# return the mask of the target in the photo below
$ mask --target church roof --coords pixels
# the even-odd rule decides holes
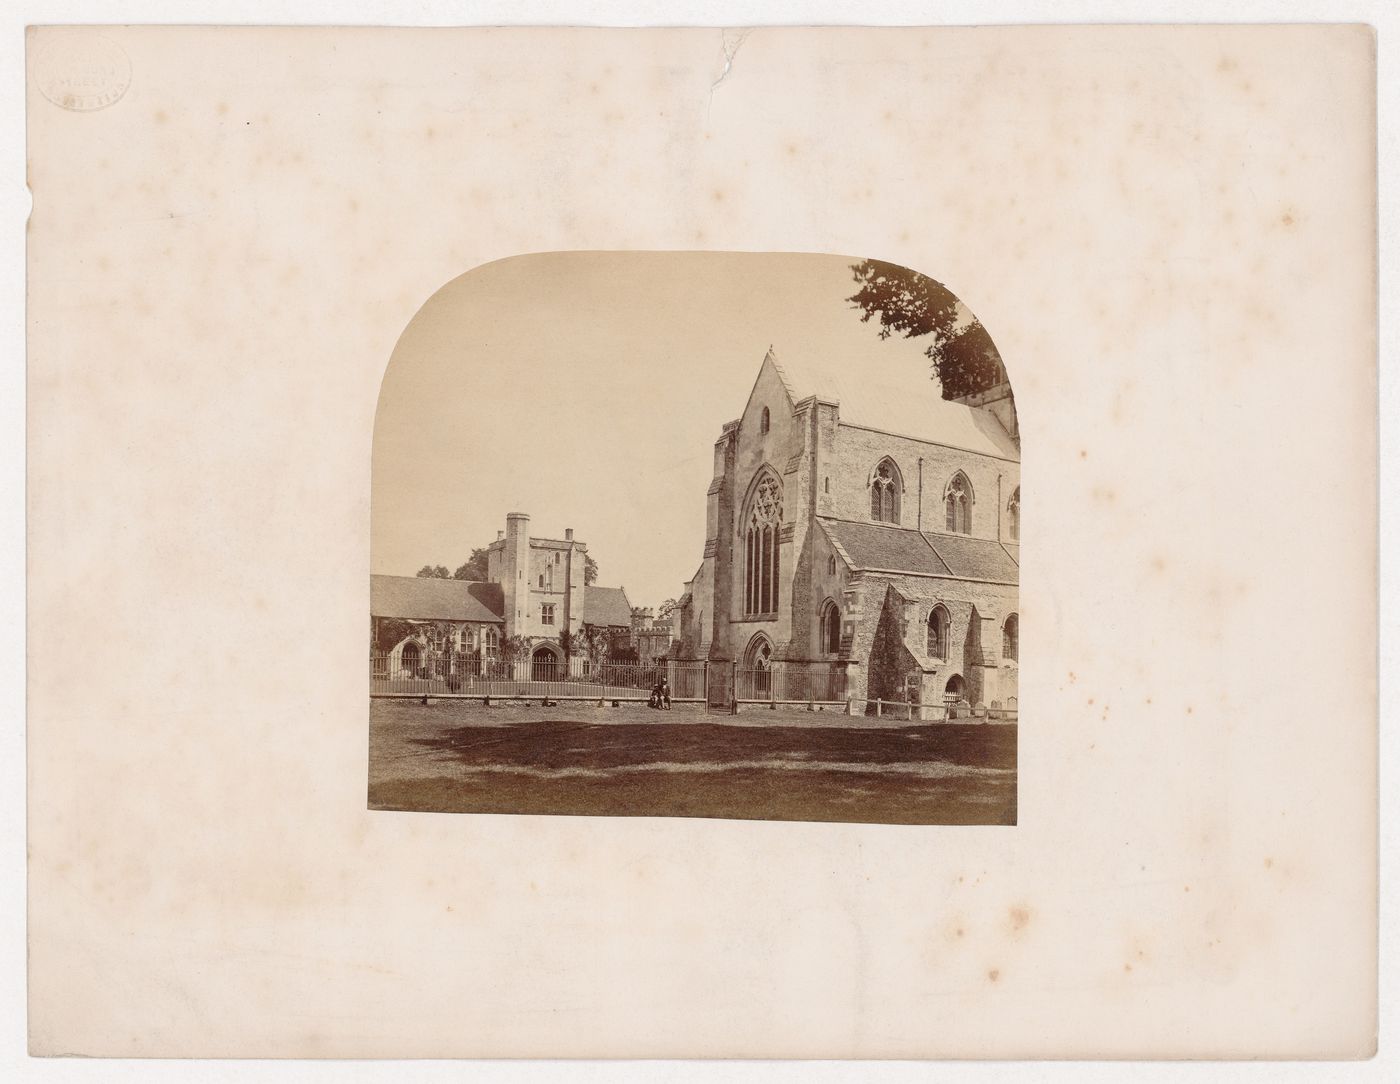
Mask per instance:
[[[444,620],[501,623],[504,619],[503,591],[500,584],[439,578],[371,575],[371,616],[411,620]]]
[[[1010,584],[1019,583],[1019,569],[1007,549],[997,541],[963,535],[926,532],[864,522],[819,518],[818,522],[848,564],[855,570],[875,570],[960,578]]]
[[[998,541],[957,534],[925,532],[924,536],[954,575],[964,578],[1009,583],[1019,583],[1018,564]]]
[[[950,570],[919,532],[870,523],[830,519],[819,519],[828,535],[853,569],[877,569],[949,576]]]
[[[827,359],[793,354],[779,358],[771,349],[769,354],[794,403],[813,395],[838,403],[841,422],[1019,462],[1020,452],[1012,438],[990,410],[944,400],[924,364],[890,353],[888,357],[863,356],[856,358]]]
[[[630,628],[632,608],[622,588],[587,586],[584,592],[584,599],[582,619],[584,623],[600,627],[607,626],[624,626]]]

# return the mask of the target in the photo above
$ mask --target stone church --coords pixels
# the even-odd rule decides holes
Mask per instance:
[[[763,670],[784,664],[823,664],[843,673],[849,697],[1015,708],[1019,657],[1018,577],[1020,524],[1019,433],[1009,384],[957,401],[944,401],[932,379],[894,382],[873,362],[860,368],[778,357],[769,349],[740,418],[724,425],[715,446],[703,561],[679,601],[678,659],[732,660],[746,670]]]

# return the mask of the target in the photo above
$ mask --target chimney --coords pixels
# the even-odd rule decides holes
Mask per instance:
[[[497,541],[504,540],[505,534],[504,530],[497,530]]]
[[[571,542],[573,541],[573,528],[565,528],[565,540]]]

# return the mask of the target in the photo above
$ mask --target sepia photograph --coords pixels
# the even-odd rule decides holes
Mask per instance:
[[[1056,24],[836,26],[785,12],[757,27],[665,9],[664,25],[519,25],[512,10],[299,26],[272,9],[227,25],[83,24],[80,11],[26,19],[9,38],[26,140],[15,185],[16,297],[22,304],[22,604],[23,726],[11,726],[17,918],[14,1036],[45,1069],[113,1073],[144,1058],[309,1059],[408,1059],[442,1076],[456,1057],[507,1067],[574,1059],[769,1062],[949,1059],[999,1072],[1014,1058],[1178,1061],[1354,1059],[1384,1078],[1387,908],[1376,861],[1395,802],[1376,690],[1396,668],[1377,649],[1377,365],[1377,265],[1378,28],[1367,24]]]
[[[369,807],[430,812],[618,815],[931,824],[1016,824],[1019,657],[1020,435],[1010,377],[989,330],[948,287],[921,272],[876,259],[800,254],[582,252],[526,255],[468,271],[428,300],[406,328],[389,363],[378,404],[373,459],[369,672]]]

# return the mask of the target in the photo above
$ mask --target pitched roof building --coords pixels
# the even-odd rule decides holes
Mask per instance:
[[[583,614],[583,623],[602,628],[632,628],[632,608],[623,588],[595,587],[587,588]]]
[[[587,585],[585,572],[587,545],[574,539],[571,528],[562,540],[530,537],[528,514],[510,513],[506,527],[487,548],[487,579],[483,581],[380,575],[371,575],[371,617],[377,643],[385,622],[393,621],[395,645],[382,645],[389,658],[386,668],[392,673],[412,666],[403,662],[407,649],[415,667],[423,649],[479,652],[488,657],[496,655],[503,641],[520,635],[532,641],[531,660],[534,665],[555,665],[564,662],[560,632],[576,633],[585,625],[618,631],[631,630],[631,607],[622,589]],[[404,629],[402,622],[422,628]]]
[[[438,578],[371,575],[371,615],[378,617],[406,620],[437,620],[453,622],[504,624],[504,598],[501,584]]]
[[[764,357],[741,418],[724,425],[715,446],[703,561],[678,602],[680,657],[730,660],[755,673],[783,662],[823,664],[842,674],[850,696],[1008,706],[1016,698],[1018,659],[1019,430],[1010,388],[1007,384],[959,402],[944,401],[927,374],[891,373],[881,361],[837,364],[819,359],[777,359],[771,350]]]

